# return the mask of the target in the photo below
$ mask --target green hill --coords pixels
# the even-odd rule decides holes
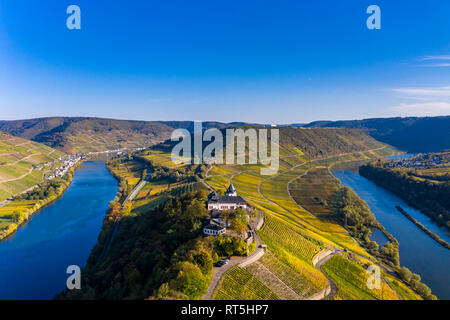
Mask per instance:
[[[44,163],[51,162],[64,154],[59,151],[42,144],[0,132],[0,202],[11,196],[20,193],[33,186],[40,183],[43,175],[47,170],[43,165]],[[35,168],[42,167],[41,170]]]
[[[338,121],[317,121],[304,126],[305,127],[331,127],[354,128],[362,130],[377,140],[387,143],[402,150],[410,152],[428,152],[445,150],[450,148],[450,116],[442,116],[440,117],[433,117],[379,118],[360,120]]]
[[[54,117],[36,119],[9,121],[0,121],[0,130],[9,134],[32,140],[69,153],[102,151],[119,149],[124,148],[132,148],[143,147],[156,144],[169,138],[173,130],[179,128],[184,128],[192,131],[193,127],[193,121],[172,121],[168,122],[150,121],[135,121],[80,117]],[[215,122],[206,122],[204,128],[215,127],[224,128],[226,124]]]
[[[318,159],[375,149],[380,149],[386,147],[386,144],[379,142],[362,131],[357,129],[337,128],[308,128],[286,127],[276,127],[279,131],[280,145],[280,157],[283,158],[294,155],[301,156],[306,159]],[[174,142],[168,140],[153,147],[155,149],[170,153],[174,145],[178,144],[178,141]],[[240,128],[245,130],[250,129],[267,129],[269,133],[268,135],[270,140],[270,128],[259,126],[244,126],[240,127],[228,127],[236,129]],[[224,149],[225,151],[226,136],[225,129],[221,129],[224,139]],[[203,148],[210,143],[205,141]],[[194,142],[192,134],[192,145]]]

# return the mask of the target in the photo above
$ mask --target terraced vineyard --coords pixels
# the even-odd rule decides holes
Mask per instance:
[[[284,284],[290,288],[300,296],[304,298],[308,297],[326,287],[328,283],[326,279],[318,270],[307,264],[286,254],[282,255],[279,254],[280,258],[278,258],[271,252],[269,251],[259,260],[267,269],[278,277]]]
[[[380,289],[369,289],[367,285],[367,280],[369,275],[363,267],[341,255],[336,255],[324,264],[323,269],[326,273],[339,287],[338,293],[335,299],[350,300],[372,300],[376,299],[387,300],[398,300],[399,298],[395,292],[383,281],[381,281]]]
[[[317,166],[308,171],[305,175],[294,181],[290,184],[289,189],[290,192],[295,201],[304,208],[315,215],[320,215],[324,216],[327,214],[333,214],[333,212],[329,206],[332,202],[335,195],[339,188],[339,186],[334,178],[329,174],[328,167],[322,166]]]
[[[234,267],[229,271],[227,272],[223,280],[221,287],[215,295],[213,293],[213,299],[220,300],[279,300],[279,297],[269,288],[244,268]]]
[[[291,146],[281,146],[280,171],[273,176],[260,176],[260,165],[225,165],[213,167],[208,173],[207,182],[217,190],[224,190],[231,180],[239,194],[265,215],[265,222],[263,227],[258,233],[269,250],[254,266],[245,267],[250,273],[278,293],[278,297],[306,298],[323,289],[328,285],[328,281],[322,273],[311,264],[314,256],[326,247],[345,248],[367,258],[371,258],[369,254],[355,242],[333,216],[334,212],[330,206],[334,194],[339,188],[339,182],[330,175],[329,167],[337,163],[372,160],[373,158],[391,154],[393,150],[388,147],[381,147],[375,143],[370,145],[376,149],[363,152],[345,153],[325,158],[312,160]],[[388,287],[384,292],[384,298],[397,298],[396,293]],[[229,285],[230,280],[226,275],[222,285]],[[285,293],[281,288],[285,285]]]
[[[316,240],[306,237],[298,232],[297,232],[279,220],[270,216],[267,216],[263,227],[260,232],[263,242],[269,245],[273,248],[278,248],[280,247],[297,257],[307,262],[311,263],[314,256],[322,250],[323,244]]]
[[[42,182],[44,174],[50,171],[52,165],[44,166],[44,163],[53,163],[54,160],[64,155],[62,152],[56,150],[41,144],[20,138],[11,136],[7,134],[0,132],[0,202],[11,196],[21,193],[29,188]]]

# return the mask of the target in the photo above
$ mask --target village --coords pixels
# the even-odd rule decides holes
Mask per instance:
[[[38,166],[34,166],[33,169],[41,171],[48,167],[52,171],[47,175],[43,179],[50,180],[54,179],[58,177],[62,177],[74,166],[80,161],[84,160],[86,158],[85,154],[79,153],[81,154],[77,154],[69,155],[64,157],[60,157],[53,162],[48,162]]]
[[[449,152],[441,154],[437,153],[423,153],[425,154],[420,153],[416,155],[406,158],[394,159],[387,162],[384,165],[385,168],[406,168],[421,169],[441,166],[446,162],[444,158],[449,156]]]
[[[59,158],[53,162],[49,162],[33,167],[33,169],[41,171],[46,168],[50,168],[50,173],[44,176],[44,179],[51,180],[59,177],[63,177],[70,169],[80,162],[88,158],[93,157],[100,155],[105,155],[110,156],[121,155],[125,154],[127,150],[126,148],[121,148],[123,149],[109,150],[96,152],[92,152],[71,154]],[[133,151],[141,150],[145,148],[137,148]]]

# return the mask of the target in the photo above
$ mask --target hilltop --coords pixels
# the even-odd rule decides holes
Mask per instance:
[[[142,121],[122,120],[82,117],[51,117],[25,120],[5,121],[0,121],[0,130],[9,134],[38,142],[63,151],[68,153],[91,152],[121,149],[122,148],[134,148],[143,147],[156,144],[169,138],[173,130],[178,128],[182,128],[193,131],[193,121],[170,121],[166,122],[156,121]],[[207,122],[203,124],[205,128],[214,127],[223,128],[229,125],[219,122]]]
[[[418,152],[428,152],[444,150],[450,148],[450,136],[449,132],[450,124],[450,116],[441,116],[439,117],[414,117],[378,118],[359,120],[337,121],[317,121],[306,125],[303,127],[332,127],[353,128],[362,130],[377,140],[384,142],[404,151],[415,153]]]
[[[132,121],[92,118],[43,118],[38,119],[11,121],[0,121],[0,129],[13,135],[21,137],[45,144],[48,146],[70,153],[85,152],[90,152],[140,147],[153,144],[168,138],[172,129],[168,126],[158,122]]]
[[[337,128],[311,128],[285,127],[275,127],[279,130],[280,156],[283,159],[293,156],[298,156],[305,160],[325,158],[328,157],[386,147],[386,144],[379,142],[362,131],[357,129]],[[153,147],[155,149],[170,153],[172,149],[179,141],[175,141],[167,140]],[[270,138],[270,128],[254,125],[247,125],[243,126],[231,126],[226,129],[241,129],[245,130],[250,129],[267,129],[269,140]],[[226,136],[225,129],[221,129],[223,137]],[[203,141],[203,148],[210,143]],[[191,134],[192,144],[194,144],[193,136]],[[227,142],[224,138],[224,149]],[[268,141],[269,146],[271,141]]]
[[[157,144],[170,138],[170,135],[174,129],[182,128],[193,132],[193,121],[144,121],[122,120],[82,117],[52,117],[24,120],[0,121],[0,131],[45,144],[51,147],[70,153],[112,150],[123,148],[133,148],[144,147]],[[367,134],[376,140],[389,144],[399,149],[410,152],[424,152],[439,151],[450,148],[450,136],[448,130],[450,126],[450,116],[436,117],[378,118],[360,120],[332,121],[318,121],[307,124],[299,124],[281,125],[277,127],[284,130],[294,130],[298,128],[338,128],[357,129]],[[252,124],[241,122],[226,123],[215,121],[209,121],[202,124],[204,129],[213,128],[223,129],[240,126],[267,127],[269,125]],[[336,141],[332,131],[324,132],[326,138],[310,137],[305,131],[300,131],[305,139],[304,148],[310,149],[309,145],[313,147],[318,140],[330,139]],[[357,135],[353,133],[352,137],[364,139],[360,143],[368,142],[367,137]],[[315,139],[311,144],[309,139]],[[290,131],[295,135],[295,131]]]
[[[0,132],[0,202],[11,196],[20,193],[42,181],[43,175],[49,169],[42,164],[52,162],[64,154],[59,151],[42,144]],[[37,169],[39,167],[42,169]]]

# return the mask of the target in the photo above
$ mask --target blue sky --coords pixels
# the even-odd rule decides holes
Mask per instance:
[[[345,0],[340,1],[194,0],[135,1],[73,0],[0,0],[0,119],[18,119],[49,116],[93,116],[126,119],[155,120],[193,120],[242,121],[269,123],[297,123],[319,120],[358,119],[372,117],[450,114],[450,0],[411,1]],[[66,26],[66,7],[76,3],[81,9],[81,30],[68,30]],[[381,9],[381,30],[368,30],[366,26],[366,7],[376,3]]]

